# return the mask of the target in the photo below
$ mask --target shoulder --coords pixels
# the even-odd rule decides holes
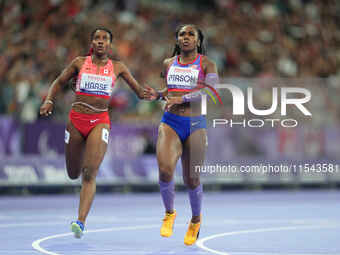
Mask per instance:
[[[216,67],[216,63],[208,57],[204,55],[201,55],[201,61],[202,65],[205,69],[209,67]]]
[[[173,62],[176,58],[178,56],[174,56],[174,57],[164,59],[163,63],[163,67],[167,69],[168,69],[168,68]]]
[[[175,60],[176,56],[173,57],[164,59],[163,62],[161,74],[160,73],[161,78],[165,78],[169,68],[173,62]]]
[[[123,69],[127,68],[125,64],[121,61],[115,60],[111,60],[113,65],[115,69],[119,70],[123,70]]]
[[[72,62],[77,63],[81,63],[85,62],[85,61],[87,58],[87,56],[79,56],[75,58]]]
[[[169,64],[173,62],[176,58],[178,56],[174,56],[169,58],[164,59],[163,64],[166,65],[164,64]]]
[[[210,73],[218,73],[217,68],[215,61],[211,60],[211,59],[204,55],[201,55],[201,65],[205,74]]]
[[[87,57],[85,56],[79,56],[75,58],[74,58],[71,63],[71,67],[72,66],[79,68],[82,66],[85,61]]]

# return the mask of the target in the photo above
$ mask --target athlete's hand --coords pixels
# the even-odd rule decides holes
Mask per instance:
[[[48,116],[52,114],[53,108],[53,102],[49,100],[45,100],[41,106],[40,109],[40,115],[44,116]]]
[[[182,104],[184,101],[182,97],[165,97],[166,103],[165,110],[169,110],[172,106],[178,104]]]
[[[143,90],[143,95],[145,100],[152,101],[156,100],[158,97],[158,92],[153,88],[147,85],[146,84]]]

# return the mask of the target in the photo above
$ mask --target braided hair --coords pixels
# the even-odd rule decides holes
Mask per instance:
[[[197,50],[199,54],[201,54],[205,55],[206,53],[206,48],[204,44],[204,36],[201,30],[196,25],[192,24],[182,24],[177,27],[176,29],[175,36],[177,41],[178,37],[178,36],[181,29],[186,26],[191,26],[197,31],[199,40],[200,42],[199,46],[197,46]],[[176,42],[172,55],[172,57],[180,54],[181,50],[177,42]]]

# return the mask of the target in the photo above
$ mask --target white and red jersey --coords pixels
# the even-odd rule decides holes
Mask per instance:
[[[99,66],[95,65],[92,61],[92,56],[87,56],[85,61],[80,70],[77,78],[76,89],[76,94],[79,95],[98,96],[96,97],[110,98],[112,93],[113,88],[115,83],[116,77],[114,73],[114,69],[113,64],[110,58],[105,66]]]
[[[166,75],[168,91],[184,91],[189,92],[196,88],[198,81],[204,81],[205,77],[205,74],[202,67],[202,55],[198,54],[195,60],[190,63],[186,64],[182,64],[179,60],[179,56],[177,56],[173,62],[168,70]]]

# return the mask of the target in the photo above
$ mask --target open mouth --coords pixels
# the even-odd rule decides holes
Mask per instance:
[[[183,42],[183,46],[189,46],[191,44],[187,41],[185,42]]]

